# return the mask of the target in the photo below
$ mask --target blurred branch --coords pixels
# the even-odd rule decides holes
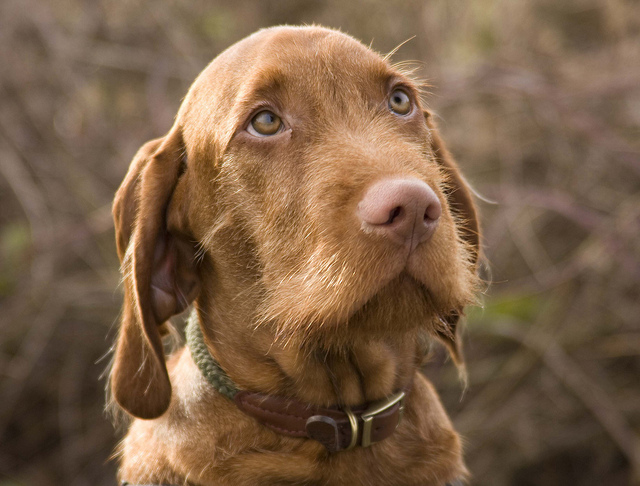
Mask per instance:
[[[566,385],[592,414],[596,418],[625,455],[633,468],[636,480],[640,480],[640,437],[636,435],[623,414],[619,411],[602,385],[596,382],[595,374],[586,374],[580,367],[563,349],[555,340],[537,331],[524,334],[519,330],[519,326],[505,322],[497,328],[500,335],[516,340],[529,349],[537,353],[551,372]]]
[[[39,190],[30,175],[21,162],[19,158],[15,156],[13,152],[0,148],[0,171],[9,185],[23,209],[31,228],[32,235],[39,233],[39,223],[48,217],[48,209],[43,199]]]
[[[158,65],[162,64],[162,54],[133,46],[120,45],[112,43],[94,41],[90,50],[76,44],[69,53],[73,60],[80,63],[112,69],[142,73],[150,75],[155,73]],[[187,82],[191,82],[195,76],[194,68],[189,64],[173,61],[163,73],[166,77],[181,80]]]
[[[5,379],[0,382],[0,396],[4,397],[0,404],[0,437],[4,435],[4,429],[10,425],[12,413],[19,402],[23,392],[29,383],[29,376],[39,361],[45,347],[49,344],[51,335],[64,314],[65,308],[62,302],[55,293],[43,302],[39,312],[29,324],[28,331],[24,336],[18,350],[3,371]]]
[[[576,199],[567,194],[563,194],[532,187],[513,187],[502,185],[490,185],[483,186],[483,191],[487,193],[491,198],[510,208],[526,206],[548,209],[567,218],[588,230],[591,236],[604,242],[611,250],[611,255],[621,263],[625,271],[640,277],[640,263],[637,259],[637,256],[625,248],[634,246],[629,239],[635,240],[637,234],[628,232],[626,228],[621,231],[612,224],[613,218],[606,216],[600,212],[588,208],[578,203]]]

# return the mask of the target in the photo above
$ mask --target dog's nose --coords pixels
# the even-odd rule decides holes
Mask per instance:
[[[412,252],[418,244],[428,239],[433,235],[442,211],[440,201],[429,185],[417,179],[385,179],[374,184],[368,189],[357,207],[357,214],[362,223],[362,227],[365,231],[378,233],[400,245],[409,247]]]

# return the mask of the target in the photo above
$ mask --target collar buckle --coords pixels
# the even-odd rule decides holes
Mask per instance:
[[[400,391],[390,396],[389,398],[372,403],[369,407],[360,414],[362,422],[362,430],[361,447],[368,447],[372,444],[371,435],[374,418],[380,414],[399,404],[398,422],[395,427],[400,423],[404,409],[404,405],[405,391]],[[350,443],[347,449],[353,448],[357,444],[358,438],[358,421],[353,412],[347,409],[345,411],[350,421],[352,436]]]

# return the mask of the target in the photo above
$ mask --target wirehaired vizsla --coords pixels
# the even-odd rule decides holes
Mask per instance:
[[[118,253],[123,265],[124,306],[109,384],[114,401],[134,418],[118,450],[120,482],[141,485],[446,485],[466,478],[460,442],[431,384],[420,373],[427,335],[443,341],[458,363],[461,359],[456,324],[465,306],[475,301],[479,232],[471,192],[439,137],[430,114],[422,107],[417,83],[372,50],[341,32],[319,27],[277,27],[259,31],[224,51],[202,72],[191,87],[167,136],[142,145],[115,197],[114,212]],[[169,332],[167,320],[193,304],[186,346],[165,359],[162,336]]]

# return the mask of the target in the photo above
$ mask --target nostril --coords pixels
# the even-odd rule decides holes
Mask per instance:
[[[396,206],[391,210],[389,214],[389,219],[383,224],[392,224],[397,218],[401,216],[403,209],[401,206]]]
[[[433,222],[437,221],[440,217],[442,212],[442,208],[440,203],[434,193],[433,198],[434,198],[432,202],[428,204],[425,210],[424,215],[424,222],[426,223]]]

